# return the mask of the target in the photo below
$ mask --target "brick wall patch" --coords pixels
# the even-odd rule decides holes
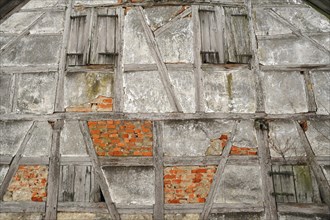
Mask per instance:
[[[90,132],[94,145],[96,152],[98,156],[152,156],[152,144],[153,140],[152,127],[152,121],[132,121],[110,120],[107,121],[89,121],[88,124]]]
[[[206,156],[212,155],[213,156],[219,156],[223,153],[222,152],[228,141],[228,136],[227,134],[223,134],[218,138],[212,139],[210,140],[210,144],[206,151]],[[257,155],[257,148],[248,147],[244,147],[234,146],[234,144],[231,148],[230,155]]]
[[[6,193],[4,197],[4,201],[32,201],[39,202],[46,201],[47,194],[46,190],[48,171],[48,166],[19,166],[19,167],[15,175],[11,181]]]
[[[165,203],[173,204],[178,203],[203,203],[205,202],[211,186],[216,169],[216,166],[207,166],[203,167],[197,166],[187,166],[183,167],[168,167],[164,169],[164,183],[165,199]]]
[[[68,107],[66,109],[67,112],[108,112],[113,110],[113,99],[110,97],[102,96],[98,96],[97,98],[89,102],[78,106],[74,106]]]

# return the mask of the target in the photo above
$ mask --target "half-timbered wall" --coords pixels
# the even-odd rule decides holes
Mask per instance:
[[[227,220],[247,219],[254,220],[328,219],[330,203],[330,92],[329,88],[330,76],[329,20],[301,0],[158,0],[31,0],[0,23],[0,219],[110,219]]]

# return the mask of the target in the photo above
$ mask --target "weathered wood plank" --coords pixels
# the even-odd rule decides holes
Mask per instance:
[[[279,213],[284,214],[295,214],[299,213],[309,215],[316,215],[320,214],[321,215],[325,215],[330,216],[328,207],[326,206],[328,205],[320,204],[319,205],[313,204],[302,204],[297,203],[293,204],[278,204],[278,209]]]
[[[106,157],[108,158],[103,157],[99,157],[99,161],[102,167],[109,166],[153,166],[153,158],[151,157]]]
[[[260,67],[262,71],[291,71],[299,71],[318,70],[330,70],[330,65],[326,64],[307,64],[303,65],[263,65],[265,66],[261,65]]]
[[[138,17],[143,27],[145,35],[150,51],[155,59],[155,61],[157,65],[161,80],[165,90],[170,103],[173,109],[179,112],[182,112],[182,107],[174,91],[174,87],[170,80],[169,74],[158,47],[157,43],[151,30],[147,23],[144,13],[144,11],[142,7],[137,7],[138,15]]]
[[[280,34],[264,35],[256,35],[258,40],[264,40],[281,39],[295,39],[299,38],[296,34],[288,33],[284,34]],[[301,32],[304,34],[310,37],[319,36],[328,36],[330,33],[328,32]]]
[[[294,181],[293,170],[291,165],[287,165],[283,166],[280,166],[280,172],[292,173],[292,175],[280,175],[282,191],[283,195],[280,196],[283,198],[284,203],[297,202],[296,197]]]
[[[87,149],[87,151],[91,159],[95,173],[96,176],[101,189],[109,211],[110,217],[114,219],[120,219],[120,216],[115,205],[112,200],[107,182],[106,178],[103,172],[99,161],[94,148],[93,145],[90,135],[88,127],[87,122],[80,121],[79,123],[81,132],[83,135],[84,139]]]
[[[309,168],[306,166],[293,166],[294,180],[295,184],[295,188],[297,203],[313,203],[313,196],[313,186],[312,179]]]
[[[50,153],[49,166],[48,180],[47,191],[46,210],[45,219],[48,220],[56,219],[57,217],[57,206],[59,190],[60,176],[60,134],[64,124],[64,120],[58,120],[54,122],[53,122],[52,126],[53,130],[52,137],[52,141]]]
[[[192,6],[193,31],[193,37],[194,59],[194,63],[193,68],[194,72],[195,84],[195,95],[196,111],[199,112],[203,112],[205,111],[204,102],[203,78],[202,74],[201,65],[202,61],[201,60],[201,31],[199,13],[199,6]]]
[[[192,11],[191,8],[188,8],[184,10],[184,11],[177,15],[165,24],[157,29],[157,30],[154,31],[154,36],[157,37],[162,35],[162,33],[163,33],[175,24],[178,20],[182,19],[190,14],[191,14]]]
[[[264,10],[268,11],[271,16],[281,23],[285,25],[295,34],[307,40],[312,43],[315,47],[322,51],[327,55],[330,56],[330,51],[325,47],[312,38],[300,31],[300,29],[298,28],[290,22],[285,18],[276,12],[272,9],[266,9]]]
[[[10,90],[10,112],[14,112],[16,110],[17,106],[17,100],[18,84],[18,74],[13,74],[12,76]]]
[[[86,166],[75,166],[74,181],[74,201],[76,202],[80,202],[89,201],[89,199],[87,200],[85,200],[85,193],[86,187],[85,189],[86,179]],[[88,191],[89,193],[89,188]]]
[[[105,113],[101,112],[83,113],[75,112],[66,112],[64,113],[55,113],[50,115],[46,114],[0,114],[0,120],[3,121],[26,120],[31,121],[43,121],[60,119],[73,120],[200,120],[213,119],[236,120],[240,119],[243,120],[261,119],[280,120],[330,120],[330,114],[323,115],[312,113],[305,113],[283,114],[266,114],[261,112],[257,113],[217,113],[219,112],[211,113],[123,113],[109,112]]]
[[[317,107],[314,94],[313,84],[310,76],[310,72],[308,71],[304,71],[303,73],[305,86],[306,96],[308,108],[309,113],[310,112],[315,112],[317,111]]]
[[[235,136],[238,122],[236,121],[231,131],[229,140],[226,145],[222,152],[222,157],[217,167],[216,173],[215,174],[213,178],[212,184],[204,205],[203,210],[200,216],[200,219],[205,220],[207,220],[211,211],[214,202],[214,198],[219,188],[221,175],[223,174],[229,155],[229,154],[231,150],[233,137]]]
[[[157,71],[158,69],[156,64],[125,64],[124,67],[124,72],[128,73],[129,72],[133,72],[150,71]],[[167,69],[170,70],[183,70],[190,71],[194,68],[193,64],[186,63],[184,64],[177,63],[179,64],[165,64]]]
[[[265,218],[271,220],[278,220],[277,211],[275,197],[272,196],[273,192],[273,184],[272,177],[268,175],[271,170],[271,161],[270,152],[268,144],[268,123],[264,120],[259,119],[255,121],[255,125],[258,148],[258,153],[260,164],[261,175],[262,185],[263,199],[265,207]]]
[[[124,92],[123,83],[123,42],[124,20],[124,10],[123,8],[119,8],[115,10],[118,17],[117,22],[118,22],[116,32],[116,49],[118,54],[115,65],[116,70],[115,73],[115,85],[116,85],[114,89],[114,111],[117,112],[122,112],[124,107],[123,96]]]
[[[256,90],[256,111],[259,112],[265,112],[265,107],[263,91],[262,78],[259,63],[260,63],[258,55],[257,39],[256,39],[254,22],[252,12],[251,0],[246,0],[247,13],[249,32],[250,41],[251,45],[251,51],[252,55],[251,62],[251,68],[254,74],[254,78]]]
[[[273,180],[274,188],[275,193],[280,193],[284,192],[282,190],[281,177],[278,175],[274,175],[272,176]],[[279,194],[276,194],[274,195],[277,203],[284,202],[284,200],[283,196]],[[272,172],[280,172],[280,166],[274,165],[272,165]]]
[[[30,139],[37,123],[33,122],[25,136],[19,148],[16,153],[11,162],[8,170],[6,175],[3,180],[0,189],[0,200],[3,200],[3,198],[9,185],[11,180],[17,171],[20,163],[20,161],[23,155],[26,145]]]
[[[324,202],[330,207],[330,187],[328,182],[322,170],[322,169],[317,162],[316,158],[309,141],[306,136],[305,132],[303,130],[300,126],[298,122],[295,122],[297,131],[298,131],[299,137],[304,148],[307,156],[307,160],[308,164],[313,172],[317,182],[320,190],[321,196]]]
[[[57,112],[63,112],[64,110],[64,84],[65,72],[67,57],[68,44],[70,27],[70,17],[72,6],[72,0],[68,0],[67,6],[65,14],[65,20],[63,36],[61,52],[60,53],[60,59],[58,69],[58,77],[56,87],[56,93],[54,111]]]
[[[164,219],[164,184],[163,180],[164,174],[163,149],[162,145],[163,139],[163,122],[154,122],[153,125],[153,157],[154,161],[155,177],[155,201],[153,217],[160,220]]]
[[[17,202],[0,202],[0,209],[1,213],[43,213],[45,210],[45,202],[32,202],[21,201]]]

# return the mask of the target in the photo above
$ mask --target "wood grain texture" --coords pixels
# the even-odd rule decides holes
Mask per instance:
[[[46,208],[45,219],[48,220],[52,220],[57,218],[57,206],[59,190],[60,176],[60,135],[64,122],[64,120],[58,120],[54,122],[53,121],[52,128],[53,128],[51,148],[50,153],[48,177],[47,192]]]
[[[260,164],[263,198],[265,209],[265,218],[271,220],[277,220],[278,218],[275,197],[271,195],[273,195],[273,182],[272,177],[268,175],[271,171],[271,161],[270,152],[268,144],[268,139],[267,122],[263,120],[256,120],[255,125],[258,148],[258,153]]]
[[[164,180],[163,182],[164,172],[163,149],[162,145],[163,139],[163,122],[154,122],[153,127],[153,154],[155,174],[155,200],[153,217],[160,220],[164,219]]]

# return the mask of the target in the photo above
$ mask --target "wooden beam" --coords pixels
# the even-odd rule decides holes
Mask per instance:
[[[267,174],[271,171],[271,163],[270,150],[268,144],[268,132],[269,126],[267,121],[258,119],[255,122],[256,135],[258,146],[258,154],[260,162],[262,186],[263,198],[264,203],[265,207],[265,219],[270,220],[277,220],[278,218],[276,204],[275,197],[272,196],[273,190],[273,182],[272,177]]]
[[[194,61],[194,66],[195,90],[195,97],[196,111],[199,112],[205,112],[204,96],[204,92],[203,87],[204,89],[203,80],[203,75],[201,67],[202,63],[201,58],[201,31],[199,13],[199,6],[192,6],[193,31],[193,35]]]
[[[52,123],[53,132],[52,135],[52,141],[50,153],[49,164],[48,183],[47,188],[47,192],[46,211],[45,218],[46,220],[50,220],[57,219],[57,206],[59,190],[60,174],[60,134],[64,124],[64,120],[58,120]]]
[[[154,160],[155,178],[155,201],[153,217],[160,220],[164,219],[164,180],[163,182],[164,176],[163,147],[162,148],[163,140],[163,122],[154,122],[153,125],[153,156]]]
[[[158,69],[156,64],[125,64],[124,67],[124,72],[128,73],[129,72],[135,72],[152,71],[157,71]],[[191,71],[193,68],[193,64],[187,63],[176,63],[174,64],[165,64],[167,69],[170,70],[180,70]]]
[[[0,189],[0,200],[2,201],[10,182],[17,171],[22,157],[27,144],[30,139],[37,123],[33,122],[25,136],[10,164],[9,168],[6,175],[3,180]]]
[[[264,35],[257,35],[257,39],[260,40],[265,40],[282,39],[296,39],[299,37],[296,34],[288,33],[284,34],[280,34]],[[325,36],[323,37],[329,36],[330,33],[328,32],[301,32],[304,34],[310,37],[317,36]]]
[[[255,23],[253,20],[251,0],[246,0],[247,14],[248,21],[249,25],[249,34],[251,46],[252,59],[251,60],[251,67],[253,71],[256,90],[256,111],[259,112],[265,112],[264,93],[262,81],[262,77],[259,64],[260,63],[258,55],[258,46],[255,31]]]
[[[243,1],[235,2],[222,1],[222,0],[218,1],[214,1],[196,0],[184,0],[184,2],[181,1],[183,0],[174,0],[170,1],[157,1],[137,2],[134,3],[126,1],[121,3],[102,3],[86,4],[80,3],[78,4],[86,8],[97,7],[115,7],[119,6],[128,7],[134,7],[145,6],[149,7],[156,6],[174,6],[191,5],[197,5],[195,4],[202,5],[207,5],[205,6],[211,5],[215,5],[227,7],[242,7],[244,6]]]
[[[122,112],[124,107],[124,100],[123,96],[124,92],[123,83],[123,42],[124,22],[124,9],[122,8],[116,8],[116,13],[118,17],[117,22],[118,27],[116,30],[116,44],[118,56],[116,58],[116,63],[115,80],[114,85],[116,85],[114,89],[114,111],[117,112]]]
[[[320,193],[323,200],[328,206],[330,212],[330,187],[328,182],[322,170],[322,169],[317,162],[316,158],[310,143],[305,133],[301,127],[298,122],[295,122],[296,128],[298,132],[299,136],[300,139],[307,156],[307,160],[308,164],[313,172],[316,180],[319,187]]]
[[[154,36],[157,37],[162,35],[162,33],[163,33],[171,27],[178,21],[182,19],[190,14],[191,14],[192,11],[191,8],[188,8],[184,10],[184,11],[177,15],[165,24],[157,29],[157,30],[154,31]]]
[[[272,9],[266,9],[264,10],[268,11],[271,16],[281,23],[285,25],[295,34],[307,40],[312,43],[315,47],[322,51],[327,55],[330,56],[330,51],[325,47],[312,38],[302,32],[301,31],[300,29],[295,26],[285,18],[276,12]]]
[[[43,213],[45,210],[45,202],[32,202],[20,201],[17,201],[13,202],[0,202],[1,213]]]
[[[236,120],[249,120],[263,118],[263,119],[280,120],[330,120],[330,115],[324,115],[313,113],[305,113],[283,114],[276,114],[254,113],[221,113],[217,112],[213,113],[124,113],[106,112],[108,113],[100,112],[83,113],[79,112],[64,112],[66,113],[42,114],[0,114],[0,121],[13,121],[17,120],[38,121],[43,121],[60,119],[71,120],[116,120],[162,120],[166,121],[179,120],[202,120],[213,119]]]
[[[297,214],[297,213],[305,215],[314,215],[312,216],[319,215],[326,215],[329,217],[330,215],[328,207],[324,204],[320,204],[296,203],[290,203],[292,204],[284,203],[279,203],[278,205],[278,209],[279,213],[284,214]]]
[[[101,157],[100,156],[99,161],[102,167],[109,166],[153,166],[153,158],[151,157]]]
[[[58,65],[54,65],[44,66],[40,65],[38,66],[32,65],[28,65],[30,66],[24,66],[24,68],[21,67],[23,66],[2,66],[0,72],[2,74],[22,74],[29,73],[27,74],[34,73],[40,73],[57,72],[58,70]]]
[[[56,89],[55,104],[54,108],[55,112],[63,112],[64,110],[64,82],[66,67],[67,55],[67,51],[69,36],[71,19],[70,18],[72,7],[72,0],[68,0],[65,15],[64,31],[63,35],[62,46],[60,56],[58,79],[57,80]]]
[[[305,71],[303,72],[305,87],[306,97],[308,109],[308,112],[316,112],[317,110],[317,106],[316,104],[314,92],[313,85],[310,75],[310,73],[309,71]]]
[[[87,122],[81,121],[79,123],[81,132],[83,135],[88,154],[89,155],[92,162],[92,165],[95,171],[96,179],[97,179],[104,197],[111,218],[115,220],[120,220],[120,216],[116,207],[112,199],[107,182],[107,180],[102,169],[94,148],[93,143],[91,139],[88,127]]]
[[[299,71],[324,70],[330,70],[330,65],[328,64],[306,64],[304,65],[261,65],[260,67],[262,71]]]
[[[236,133],[236,130],[238,122],[236,120],[235,123],[231,131],[229,141],[227,142],[225,147],[222,152],[222,157],[217,167],[216,173],[215,174],[213,178],[212,184],[204,205],[203,210],[200,216],[200,220],[207,220],[209,217],[209,215],[213,206],[215,196],[218,191],[220,183],[221,176],[224,172],[225,167],[231,150],[232,145],[232,141]]]
[[[168,71],[161,55],[161,53],[153,34],[150,28],[147,23],[144,13],[143,8],[141,7],[137,7],[138,15],[139,20],[142,24],[149,49],[155,60],[157,65],[161,80],[165,90],[170,103],[173,109],[179,112],[182,112],[182,107],[177,97],[176,96],[173,84],[171,83]]]

